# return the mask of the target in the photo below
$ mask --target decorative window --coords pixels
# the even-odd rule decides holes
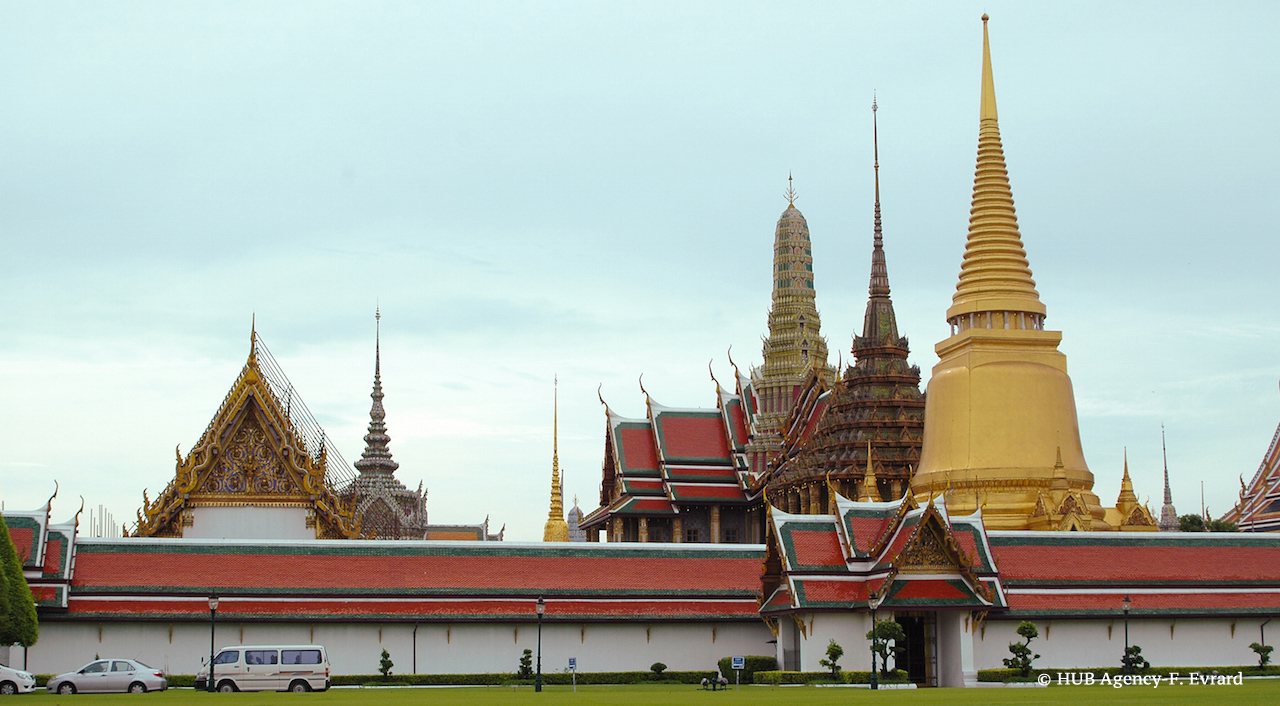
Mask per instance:
[[[726,528],[724,531],[723,543],[740,543],[739,532],[737,528]]]
[[[684,541],[690,543],[696,543],[701,542],[701,534],[699,528],[693,527],[695,528],[686,528],[684,532]]]

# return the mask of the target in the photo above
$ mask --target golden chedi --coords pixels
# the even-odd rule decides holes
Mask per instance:
[[[1062,334],[1044,329],[1046,309],[1038,296],[1020,236],[999,131],[985,14],[979,143],[968,237],[953,304],[946,312],[952,335],[935,346],[940,360],[928,385],[921,464],[910,486],[919,501],[945,492],[947,508],[958,515],[981,508],[987,528],[1108,530],[1104,510],[1092,490],[1094,479],[1083,456],[1072,387],[1064,354],[1057,349]]]
[[[555,396],[553,418],[553,448],[552,471],[550,502],[548,519],[545,524],[543,541],[550,542],[570,542],[569,526],[564,518],[563,503],[563,496],[560,470],[558,464],[558,377],[555,382]]]

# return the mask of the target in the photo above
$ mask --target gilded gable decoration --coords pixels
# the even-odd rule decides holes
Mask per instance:
[[[340,497],[355,475],[331,444],[255,331],[248,360],[202,436],[184,458],[179,451],[174,478],[153,502],[144,489],[144,506],[139,510],[133,536],[180,537],[194,524],[194,509],[202,507],[292,507],[308,509],[307,525],[314,526],[317,538],[353,538],[361,535],[350,501]]]

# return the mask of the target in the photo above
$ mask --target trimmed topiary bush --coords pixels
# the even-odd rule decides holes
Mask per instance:
[[[775,657],[771,656],[745,656],[745,667],[741,672],[740,678],[742,684],[759,683],[754,681],[754,674],[759,671],[776,671],[779,666]],[[717,662],[721,674],[731,682],[735,679],[735,672],[732,668],[732,657],[724,657]]]

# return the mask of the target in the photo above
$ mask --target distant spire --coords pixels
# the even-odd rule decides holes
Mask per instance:
[[[1180,527],[1176,510],[1172,502],[1167,461],[1167,453],[1163,423],[1161,427],[1162,441],[1162,452],[1164,471],[1164,496],[1160,519],[1158,523],[1159,530],[1163,532],[1170,531],[1179,531]]]
[[[1120,492],[1117,501],[1117,508],[1123,507],[1127,509],[1129,505],[1137,503],[1137,498],[1134,492],[1132,482],[1129,473],[1127,462],[1127,446],[1124,451],[1124,456],[1123,473]]]
[[[883,249],[883,241],[878,163],[878,129],[877,116],[878,106],[873,92],[873,163],[875,178],[874,220],[873,253],[869,292],[871,296],[888,296],[890,292],[885,257]]]
[[[553,456],[550,505],[548,519],[544,527],[544,541],[564,542],[570,540],[568,526],[564,518],[561,476],[558,464],[558,375],[554,379],[553,424]]]
[[[788,201],[790,207],[794,208],[794,202],[798,196],[793,187],[792,175],[789,171],[788,180],[788,189],[784,192],[784,196]]]
[[[390,439],[386,432],[385,411],[383,404],[384,395],[380,378],[380,307],[375,311],[375,377],[371,397],[373,401],[370,414],[371,419],[365,439],[366,446],[361,459],[354,463],[354,467],[363,474],[369,472],[383,472],[389,474],[394,473],[398,468],[398,463],[394,461],[388,447]]]
[[[865,312],[862,334],[855,339],[853,351],[856,357],[864,357],[868,346],[872,348],[905,346],[905,341],[900,339],[896,323],[896,315],[891,301],[886,256],[884,251],[879,179],[878,150],[878,104],[873,93],[872,111],[873,115],[873,166],[875,178],[873,236],[873,248],[870,275],[869,298]]]
[[[256,312],[251,313],[251,335],[249,361],[254,361],[256,358]]]
[[[1043,315],[1046,310],[1039,298],[1021,239],[999,131],[987,21],[987,16],[983,15],[982,92],[980,106],[980,131],[968,236],[956,292],[946,316],[950,320],[961,315],[987,311],[1002,311]]]

